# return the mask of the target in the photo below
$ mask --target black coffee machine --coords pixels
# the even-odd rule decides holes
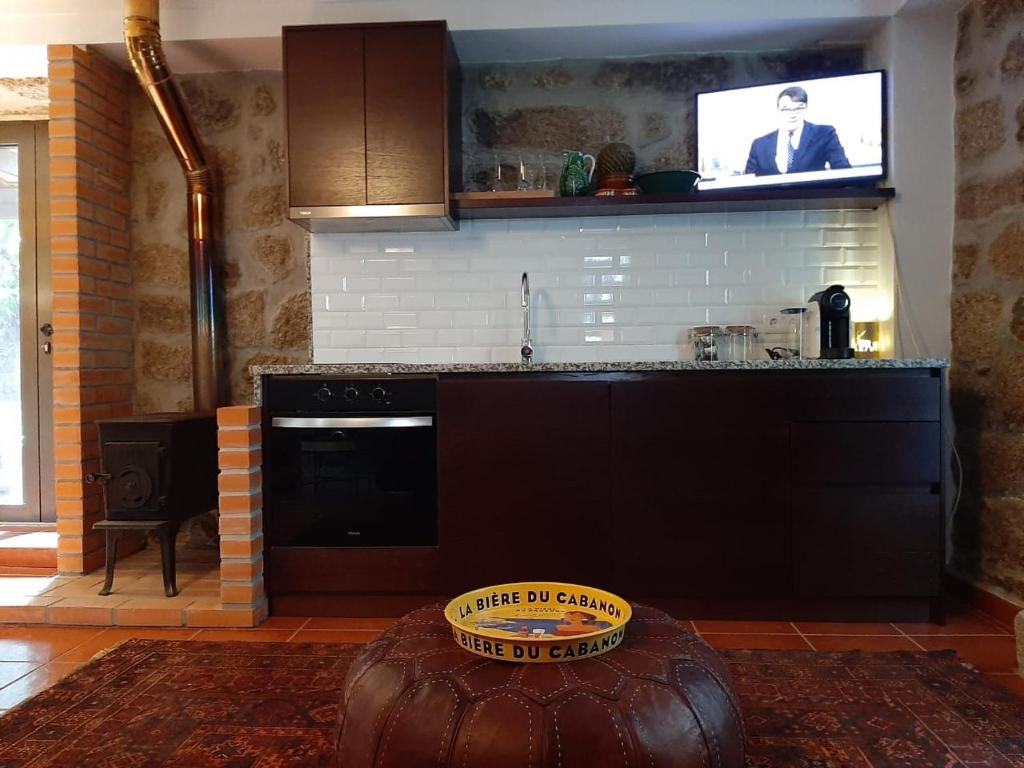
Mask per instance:
[[[819,345],[819,359],[848,359],[854,357],[854,351],[850,346],[851,329],[850,312],[850,298],[842,285],[833,285],[809,297],[809,302],[812,306],[809,321],[811,335],[816,325],[819,334],[810,336],[809,340],[812,346],[810,350],[813,354],[815,344]]]

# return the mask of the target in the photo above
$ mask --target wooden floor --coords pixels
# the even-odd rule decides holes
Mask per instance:
[[[104,651],[129,638],[309,642],[368,642],[393,623],[393,619],[367,619],[272,617],[256,629],[137,628],[125,627],[80,627],[40,625],[0,625],[0,714],[49,686]],[[687,622],[715,648],[749,648],[818,650],[909,651],[953,649],[959,656],[1003,685],[1024,695],[1024,678],[1017,675],[1014,639],[1010,628],[975,610],[954,611],[945,626],[922,624],[821,624],[811,623],[701,621]]]

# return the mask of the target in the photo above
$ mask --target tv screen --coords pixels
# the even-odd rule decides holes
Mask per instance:
[[[882,178],[885,174],[885,80],[883,71],[862,73],[703,93],[697,95],[698,172],[702,175],[700,190],[815,183],[851,184],[861,180]]]

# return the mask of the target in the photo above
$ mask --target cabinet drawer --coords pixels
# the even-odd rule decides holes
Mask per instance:
[[[842,423],[816,422],[792,424],[791,433],[791,458],[790,477],[794,486],[823,485],[931,485],[940,481],[940,425],[936,423]]]
[[[794,591],[797,595],[807,597],[848,596],[932,596],[939,593],[944,544],[941,497],[937,494],[862,493],[845,491],[803,492],[794,503],[792,538]]]
[[[906,371],[857,371],[853,374],[839,371],[806,373],[794,376],[790,384],[794,396],[791,400],[791,417],[796,421],[939,421],[941,410],[941,378],[938,370],[924,369],[914,369]]]

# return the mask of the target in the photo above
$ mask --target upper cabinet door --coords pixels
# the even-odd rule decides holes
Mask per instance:
[[[294,207],[366,205],[366,160],[364,70],[364,31],[359,28],[325,28],[312,27],[284,29],[284,65],[287,108],[289,205]]]
[[[365,31],[365,90],[367,203],[371,205],[406,204],[441,204],[445,203],[447,183],[445,147],[446,83],[446,29],[443,23],[367,27]]]

